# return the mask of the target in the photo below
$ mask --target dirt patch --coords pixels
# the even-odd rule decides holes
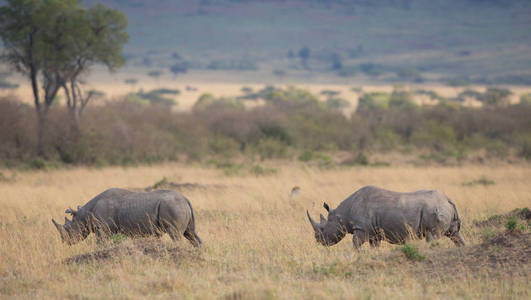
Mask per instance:
[[[494,226],[495,227],[503,225],[508,219],[515,217],[528,222],[531,222],[531,211],[527,207],[520,209],[515,209],[505,214],[494,215],[485,220],[479,221],[474,221],[474,225],[481,228]]]
[[[155,258],[159,258],[168,257],[175,262],[188,259],[200,260],[199,251],[195,250],[187,249],[176,247],[169,247],[165,245],[160,241],[137,241],[132,244],[124,245],[120,245],[79,255],[72,256],[65,259],[62,263],[69,264],[81,264],[101,261],[116,260],[128,256],[134,256],[143,255]]]
[[[510,273],[519,272],[523,272],[527,274],[531,268],[530,264],[531,260],[531,233],[525,233],[518,231],[506,231],[480,244],[466,247],[443,250],[432,250],[426,253],[426,261],[418,265],[423,265],[422,271],[429,273],[441,273],[454,274],[459,273],[459,269],[466,269],[477,272],[484,272],[501,271]]]

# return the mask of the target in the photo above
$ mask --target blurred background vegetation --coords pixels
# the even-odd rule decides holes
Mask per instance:
[[[352,1],[330,0],[258,1],[251,0],[131,1],[89,1],[62,0],[46,1],[0,0],[4,60],[12,69],[0,74],[0,106],[0,164],[7,167],[40,168],[68,165],[130,165],[171,161],[201,162],[232,170],[242,161],[254,162],[276,159],[296,160],[324,167],[359,165],[385,166],[396,162],[392,159],[381,159],[387,154],[396,154],[415,164],[460,164],[464,162],[514,161],[531,160],[531,93],[515,94],[508,85],[531,86],[531,1],[471,0],[456,1],[398,0]],[[168,88],[168,75],[174,82],[196,72],[200,81],[207,71],[221,82],[231,73],[242,83],[259,78],[259,84],[277,81],[282,87],[268,85],[259,89],[243,86],[238,96],[216,96],[205,88],[189,110],[178,109],[177,95],[198,91],[194,86]],[[122,92],[118,98],[87,86],[90,70],[102,75],[102,66],[114,71],[122,66]],[[318,93],[288,85],[293,82],[315,83],[320,81],[353,85],[351,90],[359,100],[357,107],[339,91],[325,88]],[[20,86],[13,70],[31,79],[35,101],[20,101],[12,91]],[[443,84],[457,92],[456,96],[440,95],[427,84]],[[391,92],[364,90],[365,83],[393,86]],[[147,77],[157,84],[146,89],[143,83]],[[426,98],[430,105],[419,105],[418,97]],[[39,41],[34,48],[28,33]],[[28,18],[20,17],[31,10]]]
[[[345,165],[389,165],[395,162],[372,159],[375,154],[396,153],[414,159],[414,163],[458,164],[469,161],[486,163],[490,160],[531,160],[531,104],[526,94],[518,104],[510,104],[503,100],[507,92],[502,89],[489,89],[476,95],[485,104],[478,108],[463,106],[459,97],[454,99],[441,99],[437,105],[420,106],[411,101],[413,93],[397,86],[391,93],[362,93],[357,110],[348,116],[338,108],[336,101],[319,101],[316,95],[297,87],[279,88],[268,86],[261,90],[243,94],[239,97],[215,97],[208,93],[201,96],[190,111],[171,110],[172,102],[163,100],[165,93],[177,93],[172,90],[156,90],[127,96],[120,100],[115,100],[87,107],[79,129],[64,125],[71,121],[66,107],[56,105],[51,108],[49,120],[50,128],[43,157],[35,157],[35,113],[33,107],[8,97],[0,98],[0,163],[6,167],[41,168],[65,165],[130,165],[171,161],[197,162],[211,164],[221,167],[235,167],[223,163],[246,161],[250,163],[273,159],[291,159],[326,167]],[[261,105],[249,106],[249,102],[264,101]]]

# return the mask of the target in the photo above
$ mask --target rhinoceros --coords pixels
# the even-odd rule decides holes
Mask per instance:
[[[368,240],[370,245],[376,247],[384,240],[393,244],[403,244],[410,237],[426,238],[427,242],[438,239],[442,234],[448,237],[458,246],[464,246],[465,242],[460,232],[460,226],[461,222],[455,205],[448,197],[438,190],[424,190],[408,193],[395,192],[372,186],[364,186],[346,199],[335,209],[331,209],[325,201],[324,207],[328,212],[328,219],[321,214],[319,223],[315,222],[307,210],[307,215],[315,233],[316,240],[326,246],[334,245],[344,238],[347,233],[353,234],[353,245],[356,250]]]
[[[148,236],[153,235],[159,237],[164,233],[168,233],[173,240],[177,240],[183,235],[197,248],[202,242],[195,230],[195,215],[189,200],[178,192],[170,190],[158,190],[150,192],[135,192],[117,188],[112,188],[101,193],[88,202],[82,207],[78,206],[78,210],[68,209],[64,212],[72,215],[72,221],[65,217],[65,225],[58,224],[52,217],[52,221],[58,230],[63,241],[70,245],[74,244],[86,238],[91,232],[96,234],[99,242],[104,237],[112,234],[119,233],[129,236]]]

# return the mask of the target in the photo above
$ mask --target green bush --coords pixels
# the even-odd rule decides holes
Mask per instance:
[[[261,176],[272,175],[277,173],[277,169],[271,168],[266,168],[259,165],[255,165],[250,169],[250,173],[256,176]]]
[[[401,250],[407,259],[414,261],[421,261],[425,259],[426,257],[420,254],[417,247],[413,245],[406,243],[405,245],[401,247]]]
[[[516,217],[512,217],[508,219],[505,224],[505,228],[510,231],[512,231],[516,230],[518,223],[518,218]]]
[[[466,186],[483,185],[483,186],[494,185],[495,183],[495,181],[490,179],[485,176],[481,176],[480,178],[472,181],[466,182],[465,182],[461,185]]]
[[[262,138],[254,145],[251,148],[254,153],[258,154],[261,160],[277,158],[286,158],[289,154],[289,150],[287,145],[280,141],[276,139],[272,138]]]

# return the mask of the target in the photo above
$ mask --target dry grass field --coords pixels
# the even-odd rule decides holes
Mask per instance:
[[[490,237],[505,230],[503,226],[492,229],[478,228],[473,221],[483,220],[492,215],[531,205],[530,168],[526,166],[471,167],[461,168],[436,167],[351,168],[324,170],[293,164],[275,163],[279,173],[268,176],[224,176],[221,171],[197,166],[170,164],[132,168],[112,168],[96,169],[80,168],[16,174],[13,178],[4,170],[4,180],[0,184],[0,298],[49,298],[85,299],[118,298],[122,299],[161,298],[291,299],[295,298],[376,299],[435,299],[478,298],[527,299],[531,296],[529,232],[497,237],[497,242],[483,244]],[[446,237],[430,245],[421,240],[412,242],[427,259],[420,261],[410,261],[402,254],[401,247],[385,243],[377,250],[365,245],[360,252],[354,251],[349,236],[335,246],[328,248],[316,244],[311,227],[304,213],[307,208],[314,217],[325,212],[322,206],[323,199],[334,207],[358,188],[370,184],[400,191],[434,188],[444,191],[456,204],[463,222],[462,232],[469,245],[458,250]],[[87,240],[71,247],[62,243],[58,233],[50,221],[52,217],[62,221],[66,207],[81,205],[109,187],[144,188],[164,178],[179,183],[200,183],[205,188],[185,191],[196,212],[197,231],[204,242],[204,247],[197,251],[185,240],[174,242],[165,235],[160,242],[149,240],[114,239],[107,245],[99,245],[91,234]],[[106,247],[128,249],[95,261],[63,263],[69,257],[93,251],[106,251]],[[483,176],[495,181],[490,185],[462,185]],[[302,194],[294,200],[288,196],[293,185],[301,186]]]

